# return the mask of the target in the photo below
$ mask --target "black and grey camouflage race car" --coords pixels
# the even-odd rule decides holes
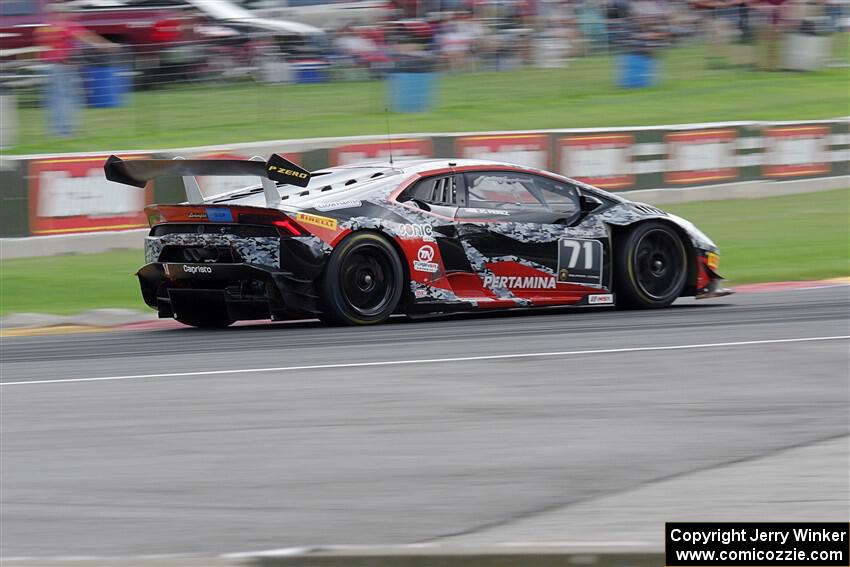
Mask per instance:
[[[152,205],[146,208],[151,230],[145,241],[146,264],[138,271],[144,301],[161,315],[195,326],[225,326],[237,320],[314,318],[348,324],[378,324],[392,315],[572,305],[617,305],[638,308],[666,307],[680,296],[709,297],[726,294],[718,274],[719,252],[714,243],[690,222],[651,206],[633,202],[555,173],[497,162],[439,159],[354,165],[309,172],[275,154],[267,162],[244,160],[125,160],[111,156],[105,166],[107,179],[138,186],[159,175],[182,175],[189,202],[177,205]],[[257,175],[261,183],[221,194],[203,196],[194,175]]]

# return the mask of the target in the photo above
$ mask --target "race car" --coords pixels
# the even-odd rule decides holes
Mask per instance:
[[[725,295],[718,272],[719,251],[716,245],[690,222],[649,205],[637,203],[552,172],[498,162],[466,159],[427,159],[398,162],[374,162],[309,171],[275,154],[268,160],[121,159],[111,155],[104,167],[107,179],[143,188],[149,179],[164,175],[182,175],[188,202],[175,205],[151,205],[145,209],[151,228],[145,240],[146,264],[137,272],[144,301],[162,317],[199,327],[223,327],[240,320],[317,318],[338,324],[361,325],[382,323],[392,315],[579,305],[661,308],[684,296],[703,298]],[[214,195],[203,196],[195,175],[256,175],[260,183]]]

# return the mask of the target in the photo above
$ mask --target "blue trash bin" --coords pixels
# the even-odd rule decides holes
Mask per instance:
[[[321,83],[327,81],[327,72],[329,64],[323,61],[318,60],[312,61],[301,61],[293,62],[292,66],[294,73],[295,82],[299,84]]]
[[[434,106],[437,81],[437,74],[435,70],[435,60],[430,53],[422,53],[424,54],[401,56],[394,62],[392,71],[387,76],[387,99],[388,105],[394,112],[407,113],[424,112],[428,111]]]
[[[124,65],[90,65],[83,67],[82,73],[87,107],[106,108],[119,107],[125,104],[127,94],[130,90],[130,69]]]
[[[388,82],[389,90],[389,105],[394,112],[407,113],[426,112],[432,108],[437,74],[433,72],[395,72],[390,74]]]
[[[641,88],[653,86],[657,83],[658,73],[658,65],[657,61],[654,57],[640,53],[626,53],[618,56],[617,61],[617,82],[618,86],[626,88]]]

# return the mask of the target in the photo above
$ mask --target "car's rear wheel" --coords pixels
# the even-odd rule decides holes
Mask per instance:
[[[321,283],[322,298],[325,310],[321,319],[351,325],[364,325],[380,323],[386,320],[395,310],[403,293],[405,277],[401,259],[391,244],[381,235],[369,232],[359,232],[350,236],[337,246],[328,262]]]
[[[680,296],[685,286],[688,270],[687,264],[688,258],[685,246],[675,229],[664,223],[656,222],[647,222],[636,225],[617,241],[614,258],[614,274],[618,305],[635,308],[656,308],[668,306]]]

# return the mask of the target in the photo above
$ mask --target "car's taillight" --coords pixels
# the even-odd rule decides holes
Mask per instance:
[[[180,22],[176,20],[166,20],[168,19],[155,22],[152,27],[150,37],[151,41],[155,43],[166,43],[179,41],[180,37]]]
[[[300,236],[304,235],[304,234],[300,227],[292,220],[287,218],[288,219],[283,219],[275,220],[272,224],[285,234],[292,236]]]
[[[307,234],[297,223],[290,218],[280,213],[280,216],[273,216],[269,215],[240,213],[238,219],[239,223],[269,225],[276,227],[282,236],[303,236]]]

